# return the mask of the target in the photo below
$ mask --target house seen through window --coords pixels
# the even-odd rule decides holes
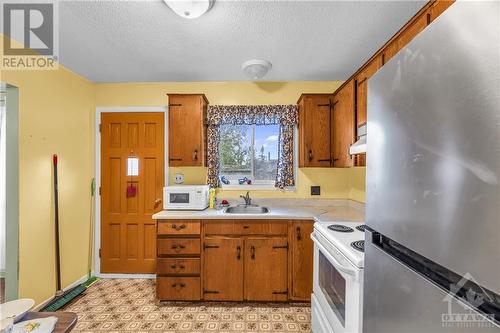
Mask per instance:
[[[278,159],[279,133],[279,125],[222,125],[220,128],[220,144],[219,148],[220,160],[220,177],[222,185],[270,185],[274,184],[276,176]]]

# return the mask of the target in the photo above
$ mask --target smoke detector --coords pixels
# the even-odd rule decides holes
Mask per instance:
[[[253,80],[257,80],[263,78],[268,72],[272,67],[272,65],[269,61],[260,59],[253,59],[251,60],[245,61],[242,65],[242,69],[246,76]]]

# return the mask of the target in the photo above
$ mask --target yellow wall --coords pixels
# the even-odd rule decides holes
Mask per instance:
[[[329,82],[263,82],[259,83],[247,82],[206,82],[184,83],[140,83],[96,84],[96,106],[153,106],[166,105],[166,93],[204,93],[212,105],[244,104],[295,104],[301,93],[311,92],[322,93],[320,92],[331,93],[343,82],[337,81]],[[297,185],[294,191],[253,191],[252,195],[258,197],[297,197],[301,198],[310,197],[310,185],[321,185],[321,198],[350,198],[364,203],[364,168],[308,168],[298,170]],[[185,184],[197,184],[206,182],[206,168],[200,167],[189,167],[185,168],[169,168],[170,179],[177,172],[185,173]],[[233,197],[237,195],[242,191],[226,191],[218,195]]]
[[[20,185],[19,248],[19,296],[33,298],[38,303],[52,297],[55,291],[54,240],[54,216],[52,164],[52,154],[57,153],[60,159],[59,172],[59,191],[63,287],[84,276],[87,268],[89,220],[90,180],[93,176],[94,86],[91,82],[61,67],[56,71],[0,71],[0,80],[19,87],[19,120],[20,124],[19,133],[19,179]]]

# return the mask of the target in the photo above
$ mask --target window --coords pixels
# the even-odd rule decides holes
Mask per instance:
[[[277,171],[278,155],[279,125],[222,125],[220,128],[220,144],[219,148],[220,160],[220,171],[219,175],[222,186],[245,185],[265,185],[274,186]]]

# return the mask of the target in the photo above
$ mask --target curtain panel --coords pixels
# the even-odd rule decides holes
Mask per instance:
[[[219,156],[220,128],[221,125],[280,125],[278,148],[278,155],[277,172],[275,182],[276,187],[282,189],[285,187],[294,185],[294,168],[293,164],[294,156],[294,128],[298,122],[298,109],[296,105],[239,105],[217,106],[208,106],[207,117],[208,128],[207,133],[207,148],[208,184],[215,188],[220,186],[219,174],[220,166]]]

